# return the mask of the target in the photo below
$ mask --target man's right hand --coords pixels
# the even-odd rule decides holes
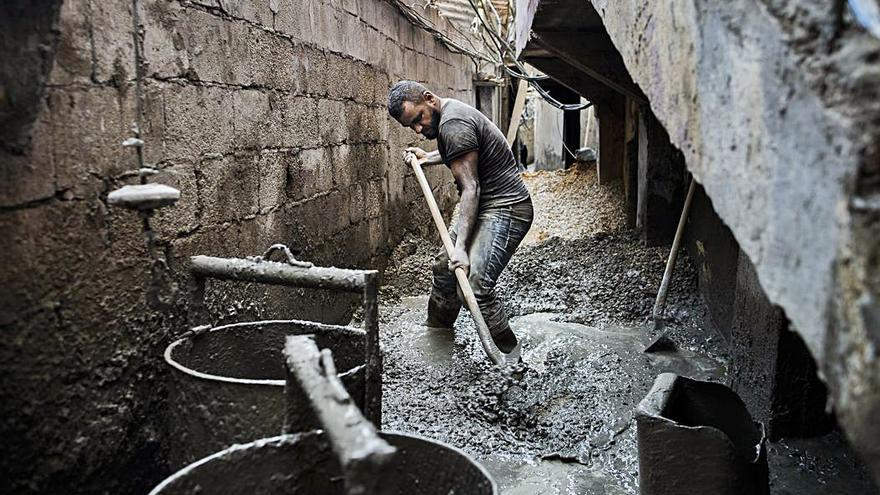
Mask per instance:
[[[409,147],[405,149],[405,153],[411,153],[415,155],[417,159],[423,159],[427,157],[428,153],[422,149],[418,147]]]

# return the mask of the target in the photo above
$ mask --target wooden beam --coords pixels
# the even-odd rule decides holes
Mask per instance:
[[[618,94],[607,86],[578,70],[572,67],[567,63],[557,58],[528,58],[527,62],[551,77],[552,80],[565,87],[577,93],[590,101],[595,102],[606,100],[611,97]]]
[[[647,100],[639,88],[632,82],[627,73],[627,77],[628,81],[614,80],[618,78],[608,75],[588,66],[578,59],[576,55],[570,52],[576,50],[568,44],[558,43],[552,44],[542,38],[542,36],[536,33],[533,37],[532,41],[539,47],[551,53],[559,59],[565,62],[591,78],[607,86],[622,95],[627,96],[641,103],[647,103]]]
[[[509,125],[506,135],[508,145],[511,146],[516,137],[516,133],[521,121],[521,118],[525,103],[528,87],[528,83],[525,79],[520,79],[517,88],[517,93],[513,108]]]

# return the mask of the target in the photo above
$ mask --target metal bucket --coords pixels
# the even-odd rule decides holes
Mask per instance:
[[[150,495],[206,494],[298,494],[345,495],[342,471],[323,433],[314,432],[265,438],[248,444],[233,446],[185,467],[154,488]],[[393,463],[383,471],[382,475],[399,483],[388,493],[401,494],[446,495],[450,494],[497,495],[497,487],[486,470],[458,449],[432,440],[402,433],[382,432],[380,436],[400,451]]]
[[[172,467],[178,468],[233,444],[268,437],[282,433],[285,413],[285,361],[283,350],[286,336],[311,334],[321,347],[331,349],[338,365],[338,375],[357,405],[364,407],[365,390],[366,332],[356,328],[296,320],[283,320],[229,324],[179,339],[166,347],[165,360],[173,369],[169,386],[169,460]],[[317,420],[310,414],[297,415],[302,424],[289,425],[287,432],[308,431],[319,427]]]
[[[651,390],[636,408],[637,435],[639,455],[639,482],[641,495],[671,495],[701,493],[720,495],[760,495],[769,493],[766,442],[763,424],[753,421],[742,400],[732,390],[721,384],[694,380],[667,373],[658,376]]]

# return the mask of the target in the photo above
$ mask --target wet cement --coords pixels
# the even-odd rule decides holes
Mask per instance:
[[[632,412],[660,372],[674,372],[694,378],[726,382],[727,347],[710,322],[706,308],[696,289],[696,272],[686,254],[679,258],[668,298],[666,330],[679,347],[675,352],[644,354],[641,348],[659,332],[647,323],[669,248],[644,248],[635,233],[627,231],[615,196],[596,185],[594,172],[579,170],[567,173],[539,173],[525,179],[535,195],[536,220],[531,233],[500,278],[498,289],[512,319],[513,330],[523,340],[524,365],[503,371],[490,365],[481,350],[471,318],[463,311],[452,332],[423,328],[433,255],[440,245],[438,240],[408,237],[395,249],[380,296],[381,341],[386,356],[383,380],[383,429],[417,433],[456,446],[478,459],[494,476],[502,494],[637,494],[637,450]],[[770,447],[772,493],[821,493],[825,495],[861,492],[835,491],[817,470],[791,469],[799,455],[793,444],[780,443]],[[809,449],[820,465],[839,463],[837,458],[818,447]],[[576,220],[573,228],[560,220],[567,216]],[[818,439],[815,445],[826,445],[828,440]]]
[[[524,366],[502,371],[487,365],[466,316],[460,316],[455,334],[421,326],[427,301],[425,296],[402,298],[397,316],[386,327],[385,342],[396,341],[400,346],[386,345],[385,405],[385,428],[416,432],[458,446],[479,459],[494,474],[503,493],[636,493],[637,465],[632,409],[648,390],[656,374],[669,371],[705,379],[722,380],[725,371],[721,362],[686,350],[659,354],[641,353],[651,334],[641,327],[594,327],[558,320],[562,315],[541,312],[512,319],[512,327],[522,340]]]
[[[637,494],[637,461],[633,408],[649,389],[657,373],[671,371],[703,379],[724,380],[724,351],[712,327],[702,325],[706,312],[696,291],[695,274],[686,257],[679,262],[669,297],[669,328],[680,349],[673,353],[645,354],[640,351],[658,332],[647,321],[664,266],[667,249],[643,247],[636,234],[625,230],[625,220],[613,189],[598,187],[592,170],[578,169],[566,173],[543,172],[526,177],[535,204],[536,218],[532,230],[499,280],[498,289],[511,317],[513,331],[522,339],[524,364],[516,369],[500,370],[489,365],[479,346],[470,316],[463,312],[453,332],[432,330],[420,325],[424,318],[431,278],[430,263],[439,244],[434,239],[406,238],[396,249],[385,275],[380,313],[385,363],[383,382],[383,428],[419,433],[456,446],[476,457],[494,474],[502,493],[559,494]]]

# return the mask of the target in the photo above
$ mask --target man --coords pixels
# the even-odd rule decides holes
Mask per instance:
[[[462,302],[453,271],[458,267],[465,268],[472,288],[494,341],[502,352],[508,353],[516,347],[517,339],[510,327],[507,314],[496,294],[495,285],[502,271],[531,226],[533,210],[529,193],[521,177],[512,152],[500,130],[478,110],[458,100],[438,97],[416,81],[400,81],[390,91],[387,110],[399,123],[430,139],[438,139],[438,150],[429,153],[419,148],[407,148],[404,160],[425,159],[427,164],[443,163],[450,168],[460,195],[459,217],[449,232],[455,247],[451,259],[442,248],[433,266],[433,284],[426,323],[428,327],[452,328],[461,308]]]

